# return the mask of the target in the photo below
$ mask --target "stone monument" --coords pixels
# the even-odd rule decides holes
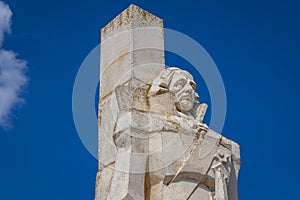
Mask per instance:
[[[198,101],[199,96],[195,91],[196,85],[191,74],[177,67],[165,68],[164,57],[164,37],[163,20],[134,5],[130,5],[127,9],[120,14],[101,30],[100,91],[98,126],[98,153],[99,165],[96,179],[95,200],[197,200],[237,200],[237,179],[240,166],[240,158],[239,145],[215,132],[202,122],[206,111],[207,105]]]

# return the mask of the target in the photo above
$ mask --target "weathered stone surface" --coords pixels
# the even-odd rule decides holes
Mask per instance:
[[[211,192],[203,185],[196,182],[190,181],[182,181],[178,182],[174,182],[171,186],[165,188],[164,197],[164,199],[181,200],[192,199],[197,200],[201,199],[202,200],[213,200],[213,196]]]
[[[184,200],[188,199],[193,200],[199,199],[204,200],[237,200],[237,179],[240,166],[240,154],[239,145],[215,132],[202,122],[208,105],[199,102],[198,95],[195,91],[196,85],[191,74],[178,68],[164,68],[163,29],[162,20],[136,6],[132,5],[101,30],[100,98],[99,105],[99,169],[96,180],[95,200]]]
[[[130,6],[102,29],[101,32],[100,81],[100,94],[101,98],[105,97],[108,94],[116,87],[135,77],[141,81],[146,83],[151,84],[154,79],[164,67],[164,51],[163,28],[163,20],[134,5],[130,5]]]

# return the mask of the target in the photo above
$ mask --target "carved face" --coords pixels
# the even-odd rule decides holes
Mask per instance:
[[[193,78],[188,72],[184,71],[181,71],[183,72],[175,72],[172,80],[169,87],[171,93],[172,92],[175,96],[175,102],[177,109],[183,112],[187,112],[191,110],[193,108],[196,94],[195,93],[196,85],[194,81],[193,82]]]

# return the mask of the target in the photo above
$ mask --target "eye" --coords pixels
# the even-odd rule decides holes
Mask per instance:
[[[191,86],[195,91],[196,87],[196,83],[191,81],[190,84]]]

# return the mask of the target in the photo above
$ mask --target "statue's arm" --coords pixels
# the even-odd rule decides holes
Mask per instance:
[[[165,121],[163,130],[165,131],[169,131],[181,133],[186,134],[190,134],[194,135],[202,131],[206,131],[208,130],[208,126],[207,125],[195,120],[193,117],[185,116],[186,117],[181,116],[172,115],[168,116],[167,116]]]

